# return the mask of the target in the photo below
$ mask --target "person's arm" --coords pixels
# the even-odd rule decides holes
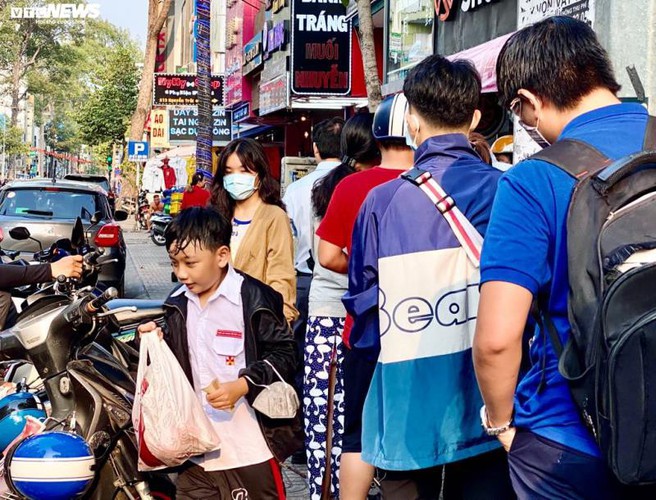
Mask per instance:
[[[348,272],[349,257],[340,247],[320,238],[318,252],[319,263],[325,268],[338,273],[345,274]]]
[[[378,254],[379,243],[377,214],[373,211],[374,199],[370,194],[361,208],[355,223],[353,231],[351,252],[348,273],[348,290],[342,300],[348,312],[353,317],[353,324],[350,334],[349,343],[352,348],[366,351],[375,357],[378,353],[380,348],[380,332],[378,311],[379,297]]]
[[[473,350],[474,362],[479,387],[486,405],[489,425],[493,427],[502,427],[513,419],[514,395],[517,384],[522,354],[522,340],[525,326],[533,298],[532,293],[523,287],[508,282],[494,281],[482,285]],[[508,451],[512,441],[513,433],[498,436]]]
[[[266,272],[264,282],[282,295],[284,303],[284,314],[289,322],[295,321],[299,314],[295,307],[296,297],[296,273],[294,267],[294,245],[289,220],[284,211],[278,209],[268,228],[267,243],[268,241]]]
[[[477,317],[477,326],[473,346],[474,367],[482,396],[486,406],[488,423],[492,427],[502,427],[512,421],[515,391],[517,384],[522,353],[522,338],[533,298],[543,284],[550,281],[548,257],[551,230],[543,205],[547,202],[536,197],[540,191],[530,183],[511,177],[504,177],[500,182],[488,229],[486,233],[481,264],[481,293]],[[508,451],[514,436],[514,428],[498,437]]]
[[[4,289],[16,287],[49,282],[61,275],[77,278],[81,277],[83,257],[79,256],[69,256],[51,264],[26,265],[4,264],[0,264],[0,289]]]
[[[352,202],[348,198],[344,185],[340,183],[334,191],[328,206],[326,213],[319,226],[316,233],[320,239],[318,249],[318,258],[320,265],[331,271],[343,274],[348,273],[349,257],[345,250],[349,236],[347,228],[347,219],[344,208]]]

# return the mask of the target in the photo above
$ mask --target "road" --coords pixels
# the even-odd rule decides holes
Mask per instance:
[[[133,218],[121,223],[128,250],[128,256],[126,272],[126,296],[130,298],[164,300],[175,285],[171,279],[171,267],[165,248],[157,246],[152,242],[145,231],[135,231]],[[305,467],[298,465],[293,465],[288,461],[283,469],[283,475],[287,490],[287,499],[292,500],[308,500],[308,490],[305,475],[306,471]]]

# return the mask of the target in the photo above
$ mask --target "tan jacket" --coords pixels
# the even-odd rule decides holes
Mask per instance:
[[[233,264],[235,268],[267,284],[280,293],[283,297],[285,317],[291,324],[299,315],[295,307],[296,295],[296,277],[294,265],[294,253],[293,240],[289,218],[284,210],[277,206],[263,203],[256,211],[251,223],[239,246],[237,254],[233,256]]]

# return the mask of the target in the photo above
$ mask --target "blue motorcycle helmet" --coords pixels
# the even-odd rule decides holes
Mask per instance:
[[[71,500],[82,496],[94,480],[95,459],[87,442],[77,434],[65,432],[51,431],[31,436],[21,441],[9,451],[5,460],[7,484],[14,492],[30,500]]]
[[[6,448],[23,430],[25,426],[27,416],[31,416],[37,419],[45,419],[47,415],[42,405],[34,395],[28,392],[17,392],[0,399],[0,453],[2,453]]]
[[[373,121],[372,128],[372,132],[375,139],[380,141],[389,140],[405,140],[406,134],[406,127],[405,116],[408,110],[408,103],[406,98],[402,92],[398,94],[387,96],[380,104],[376,110]]]

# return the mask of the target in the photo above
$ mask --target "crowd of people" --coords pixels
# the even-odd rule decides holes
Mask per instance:
[[[183,211],[167,230],[166,244],[181,287],[171,294],[175,320],[164,337],[170,343],[225,441],[219,455],[194,458],[178,479],[179,498],[226,497],[240,487],[252,498],[283,498],[278,463],[300,449],[307,466],[311,499],[366,500],[373,480],[379,483],[383,499],[613,498],[619,492],[590,430],[585,426],[558,367],[558,356],[529,314],[534,300],[551,316],[563,343],[569,338],[566,212],[576,180],[546,160],[530,159],[510,169],[513,140],[503,137],[491,146],[475,131],[480,119],[481,78],[471,63],[432,55],[413,68],[404,81],[403,93],[385,99],[374,114],[361,111],[346,121],[334,118],[315,124],[311,133],[317,169],[288,186],[282,199],[260,144],[247,138],[232,141],[222,153],[208,207]],[[497,73],[500,100],[539,144],[545,147],[565,137],[587,142],[613,159],[640,150],[648,115],[643,106],[621,103],[609,59],[590,27],[572,18],[554,17],[519,31],[508,40],[499,57]],[[268,385],[281,379],[296,387],[301,403],[295,418],[281,418],[255,411],[250,406]],[[206,396],[199,391],[216,375],[221,387]]]
[[[540,321],[531,319],[531,310],[553,322],[554,333],[564,345],[572,335],[568,307],[567,213],[576,179],[546,159],[530,158],[507,170],[512,141],[504,137],[491,146],[474,132],[480,120],[481,79],[471,62],[432,55],[411,69],[404,82],[403,93],[387,97],[373,114],[361,111],[346,121],[335,117],[316,124],[311,132],[317,169],[287,187],[283,199],[260,144],[250,139],[235,139],[223,150],[208,200],[182,211],[166,229],[166,247],[180,285],[168,296],[166,328],[151,323],[138,327],[142,334],[156,329],[172,349],[221,438],[221,451],[193,458],[178,471],[177,499],[224,498],[281,499],[285,497],[279,464],[300,450],[307,465],[310,499],[365,500],[375,480],[385,500],[437,499],[592,499],[653,497],[650,487],[625,489],[613,477],[591,430],[584,424],[566,381],[558,370],[558,355]],[[593,147],[612,160],[642,150],[649,115],[641,105],[621,103],[610,60],[589,26],[572,18],[555,16],[519,31],[508,40],[498,57],[497,74],[500,101],[536,141],[544,147],[568,138]],[[265,403],[273,383],[297,391],[301,406],[293,417],[285,408]]]

